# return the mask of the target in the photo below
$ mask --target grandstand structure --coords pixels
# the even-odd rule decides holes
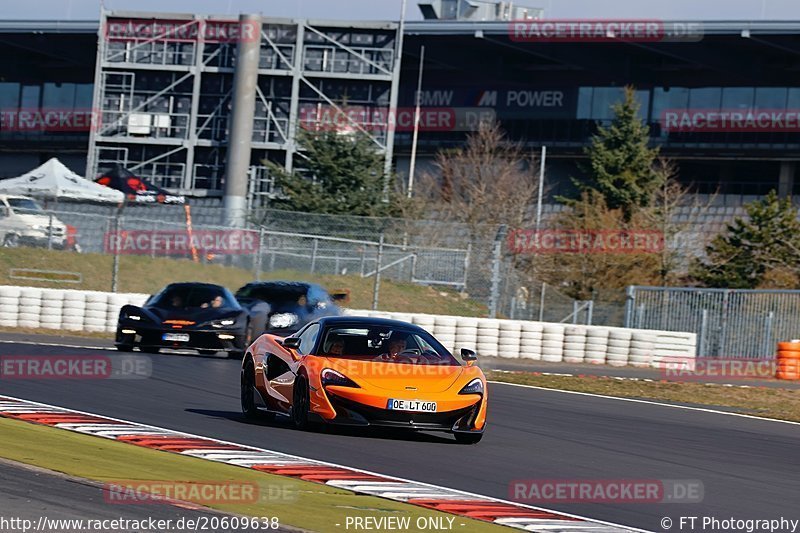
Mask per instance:
[[[627,84],[636,87],[643,119],[650,126],[653,144],[679,165],[679,179],[701,194],[713,194],[722,216],[774,188],[784,195],[797,194],[796,162],[800,157],[800,88],[794,80],[800,67],[800,21],[653,21],[659,31],[652,39],[622,39],[610,31],[592,38],[579,34],[543,38],[534,23],[542,14],[533,10],[521,31],[515,20],[476,20],[444,15],[442,0],[422,2],[431,15],[427,20],[406,22],[402,35],[396,22],[296,21],[264,18],[259,34],[261,51],[253,128],[249,194],[251,202],[263,203],[272,191],[266,160],[290,168],[302,168],[302,154],[294,140],[304,121],[337,106],[369,109],[368,117],[398,116],[395,130],[380,121],[354,124],[370,134],[402,180],[411,154],[412,131],[401,119],[416,103],[420,50],[426,47],[420,102],[424,113],[418,144],[417,171],[430,170],[437,150],[461,144],[477,120],[496,118],[512,138],[535,150],[547,144],[550,195],[567,193],[593,134],[611,119],[611,107]],[[141,13],[104,13],[101,21],[1,21],[0,107],[4,116],[0,137],[0,177],[16,176],[53,156],[91,177],[106,164],[120,161],[161,186],[214,203],[223,193],[231,89],[235,74],[235,46],[222,29],[231,17]],[[100,118],[90,126],[35,127],[8,119],[10,112],[59,110],[76,116],[89,109]],[[179,33],[180,39],[145,37],[110,24],[143,21],[155,26],[218,28],[214,31]],[[725,114],[766,113],[770,120],[755,123],[710,121]]]

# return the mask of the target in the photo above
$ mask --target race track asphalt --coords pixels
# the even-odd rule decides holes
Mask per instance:
[[[22,398],[285,452],[353,467],[507,499],[512,480],[588,480],[680,479],[700,481],[705,489],[701,504],[610,503],[542,503],[538,505],[653,531],[662,531],[659,520],[668,515],[676,524],[680,516],[712,516],[718,518],[759,519],[800,518],[800,463],[798,459],[799,425],[655,405],[491,383],[489,425],[484,441],[475,446],[456,445],[449,435],[350,431],[303,433],[283,422],[247,424],[239,415],[238,361],[189,355],[152,354],[152,377],[142,380],[26,380],[0,377],[0,393]],[[106,355],[119,358],[119,352],[0,342],[0,355]],[[60,341],[69,344],[101,345],[109,341],[73,339]],[[0,339],[17,340],[21,337],[1,334]]]

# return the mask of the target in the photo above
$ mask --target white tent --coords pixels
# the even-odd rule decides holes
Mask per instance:
[[[32,196],[49,199],[63,199],[119,203],[124,201],[124,194],[119,191],[97,184],[78,175],[65,166],[55,157],[40,166],[18,177],[0,180],[0,194],[15,194]]]

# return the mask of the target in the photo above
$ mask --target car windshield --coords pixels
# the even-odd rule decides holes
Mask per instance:
[[[270,304],[270,306],[276,309],[281,308],[304,307],[308,306],[308,286],[302,285],[255,285],[242,287],[236,294],[237,298],[250,298],[264,301]]]
[[[238,304],[227,289],[220,287],[197,285],[182,285],[178,286],[169,286],[156,295],[149,305],[164,309],[189,309],[218,308],[222,309],[239,308]]]
[[[329,327],[325,332],[321,346],[321,355],[328,357],[406,364],[459,366],[459,362],[430,334],[409,328],[378,326],[339,326]]]
[[[27,198],[8,198],[7,201],[9,205],[14,211],[27,212],[41,212],[42,209],[37,202],[31,199]]]

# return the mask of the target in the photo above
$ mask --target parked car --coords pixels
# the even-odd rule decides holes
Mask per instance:
[[[264,332],[281,335],[289,335],[297,331],[310,322],[325,316],[337,316],[342,313],[336,302],[344,298],[339,294],[335,300],[323,287],[312,283],[287,281],[264,281],[262,282],[252,282],[240,288],[235,294],[236,298],[243,307],[250,309],[258,306],[260,310],[265,303],[267,316]]]
[[[47,214],[34,199],[23,196],[0,195],[0,244],[5,247],[17,247],[23,245],[48,247],[48,241],[53,248],[62,249],[66,247],[67,239],[67,226],[52,215]]]

